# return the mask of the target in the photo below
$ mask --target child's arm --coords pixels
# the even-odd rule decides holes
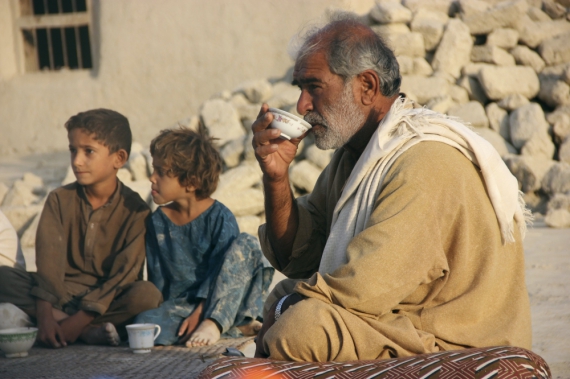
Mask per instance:
[[[124,226],[127,228],[126,238],[123,242],[123,249],[115,254],[107,279],[83,297],[79,305],[80,309],[86,312],[93,312],[97,314],[104,314],[115,297],[117,290],[126,284],[136,281],[144,261],[145,255],[145,220],[149,213],[149,209],[142,206],[138,209],[133,210],[134,215],[129,217],[128,224]]]
[[[202,300],[194,310],[182,323],[179,329],[178,334],[180,344],[185,344],[199,325],[203,318],[205,300]]]

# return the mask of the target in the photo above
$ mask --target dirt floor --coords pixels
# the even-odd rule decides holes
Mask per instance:
[[[131,352],[126,344],[116,348],[76,345],[60,350],[53,350],[34,347],[27,358],[7,359],[0,353],[0,378],[76,378],[99,379],[154,378],[193,378],[229,346],[238,347],[251,353],[252,343],[250,339],[222,340],[214,346],[189,349],[181,347],[156,347],[150,354],[136,355]],[[533,327],[533,350],[544,358],[550,366],[553,378],[570,379],[570,229],[553,229],[545,227],[540,218],[530,230],[525,241],[526,271],[527,286],[530,295]],[[0,160],[0,181],[9,185],[26,172],[33,172],[42,177],[54,189],[65,175],[67,163],[67,153],[52,153]]]

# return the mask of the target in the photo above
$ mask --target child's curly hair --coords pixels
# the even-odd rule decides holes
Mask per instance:
[[[177,129],[169,129],[161,130],[158,136],[151,141],[150,148],[151,155],[163,160],[168,169],[168,176],[177,177],[182,186],[191,185],[196,187],[196,198],[207,198],[216,190],[222,168],[222,158],[213,144],[214,138],[210,137],[205,127],[200,124],[197,132],[181,126]]]

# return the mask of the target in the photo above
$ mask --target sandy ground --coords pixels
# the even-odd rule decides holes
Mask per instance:
[[[570,229],[552,229],[545,226],[542,220],[538,219],[529,231],[525,241],[526,271],[526,279],[531,302],[533,329],[533,351],[539,354],[547,361],[551,368],[553,378],[563,378],[570,379]],[[35,154],[24,157],[0,159],[0,182],[10,185],[26,172],[32,172],[43,178],[45,183],[54,189],[65,176],[68,162],[68,152],[63,152],[46,154]],[[5,358],[0,358],[0,368],[2,363]],[[29,250],[27,258],[32,259]]]

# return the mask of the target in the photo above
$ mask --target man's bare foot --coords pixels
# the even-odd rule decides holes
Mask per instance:
[[[216,342],[220,339],[221,332],[217,324],[213,320],[209,319],[204,319],[200,324],[194,333],[193,332],[189,339],[186,343],[187,347],[210,345]]]
[[[253,320],[248,324],[236,327],[242,332],[243,336],[252,336],[257,335],[262,326],[262,323],[256,320]]]
[[[111,323],[105,323],[98,325],[91,325],[85,328],[82,332],[80,336],[81,340],[88,344],[99,345],[106,345],[117,346],[120,342],[120,338],[116,330],[115,326]]]

